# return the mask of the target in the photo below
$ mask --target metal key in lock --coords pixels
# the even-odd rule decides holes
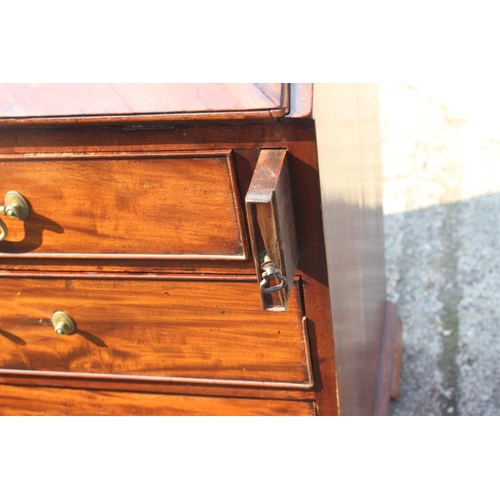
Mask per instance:
[[[276,268],[276,264],[267,252],[264,257],[264,260],[261,266],[262,272],[262,279],[260,282],[260,288],[262,293],[269,294],[277,292],[283,289],[287,281],[286,277],[282,275],[280,270]],[[275,286],[268,286],[273,278],[278,282]]]

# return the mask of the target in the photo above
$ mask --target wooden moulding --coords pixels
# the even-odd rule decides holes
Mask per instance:
[[[262,306],[265,310],[276,311],[286,311],[288,298],[291,290],[290,286],[293,282],[298,255],[290,181],[287,163],[286,150],[280,149],[263,149],[260,154],[257,164],[246,198],[247,214],[250,232],[250,237],[255,263],[258,283],[262,280],[262,266],[265,255],[269,255],[271,260],[276,263],[276,267],[287,280],[283,289],[274,293],[261,293]],[[269,285],[276,285],[275,281]]]
[[[385,309],[383,334],[382,339],[382,347],[380,361],[380,367],[375,415],[382,416],[390,415],[390,400],[399,398],[399,380],[401,371],[402,349],[402,324],[397,312],[397,305],[387,301]]]
[[[89,154],[74,154],[0,155],[0,171],[6,191],[13,190],[20,192],[31,206],[30,216],[24,220],[8,220],[9,237],[0,243],[0,256],[61,259],[81,258],[90,259],[242,260],[248,259],[247,242],[233,156],[231,150],[212,150],[214,151],[122,153],[100,152]]]

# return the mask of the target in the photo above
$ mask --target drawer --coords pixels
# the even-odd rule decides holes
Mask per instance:
[[[2,183],[1,204],[7,192],[16,191],[25,198],[29,206],[29,216],[24,220],[1,217],[8,229],[8,235],[0,244],[1,257],[108,258],[208,259],[242,260],[247,258],[247,245],[243,223],[240,197],[236,186],[235,169],[230,151],[203,151],[186,153],[100,154],[6,155],[0,156],[0,176]]]
[[[249,415],[282,416],[288,415],[303,416],[311,416],[316,415],[314,401],[298,401],[259,399],[242,399],[230,397],[212,397],[139,393],[132,393],[109,391],[12,386],[2,385],[0,389],[0,415],[135,415],[186,416],[190,415],[229,416]]]
[[[262,310],[259,296],[255,292],[254,278],[205,280],[199,278],[141,279],[132,277],[107,279],[24,278],[2,277],[0,284],[0,374],[31,374],[67,377],[88,377],[247,385],[305,388],[313,384],[305,321],[303,317],[299,280],[292,287],[288,310],[278,314]],[[75,332],[69,335],[57,335],[52,324],[53,314],[60,310],[74,320]]]

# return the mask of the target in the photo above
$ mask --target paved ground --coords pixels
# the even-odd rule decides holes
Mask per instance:
[[[387,297],[398,304],[403,324],[403,365],[400,400],[392,405],[393,415],[500,415],[500,118],[500,99],[493,87],[426,84],[381,84],[380,91],[386,246]]]

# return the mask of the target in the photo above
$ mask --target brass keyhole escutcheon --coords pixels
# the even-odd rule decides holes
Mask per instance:
[[[54,312],[52,319],[52,323],[54,327],[55,333],[58,335],[71,335],[74,331],[75,328],[74,323],[70,316],[65,313],[61,311]]]

